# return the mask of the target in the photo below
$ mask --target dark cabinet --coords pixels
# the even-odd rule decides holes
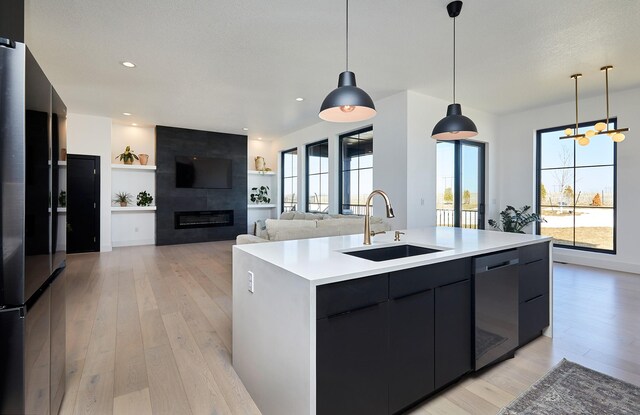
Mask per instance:
[[[472,328],[471,295],[471,281],[467,279],[436,288],[435,293],[435,388],[439,388],[460,377],[470,371],[472,367],[471,332]]]
[[[434,391],[434,290],[427,290],[393,299],[389,301],[390,341],[389,413],[394,413],[412,404],[426,395]]]
[[[370,306],[317,320],[317,350],[317,402],[316,409],[318,415],[361,414],[388,414],[388,373],[387,366],[388,344],[388,330],[387,301]]]
[[[539,336],[549,324],[549,244],[545,242],[519,248],[520,263],[519,270],[519,345],[521,346]]]
[[[319,286],[316,290],[317,307],[316,348],[317,414],[388,414],[388,340],[389,336],[388,307],[388,273],[358,279]]]

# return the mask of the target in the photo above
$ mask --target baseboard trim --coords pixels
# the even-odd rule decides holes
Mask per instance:
[[[142,240],[120,241],[113,241],[112,244],[113,247],[121,247],[136,246],[151,245],[155,245],[155,239],[142,239]]]
[[[554,248],[553,253],[553,258],[554,262],[562,262],[570,264],[580,265],[616,271],[627,272],[627,273],[640,274],[640,264],[630,263],[612,259],[593,257],[607,254],[588,253],[575,254],[569,250],[561,248]]]

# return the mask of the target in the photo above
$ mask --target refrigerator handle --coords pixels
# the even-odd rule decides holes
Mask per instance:
[[[15,49],[15,42],[10,39],[6,38],[0,37],[0,46]]]

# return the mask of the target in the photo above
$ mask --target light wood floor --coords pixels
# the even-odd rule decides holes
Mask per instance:
[[[119,248],[110,253],[68,256],[67,349],[67,389],[60,413],[127,414],[260,414],[231,365],[231,241],[177,246]],[[477,375],[471,376],[414,410],[413,414],[495,414],[545,373],[563,357],[638,385],[640,380],[640,276],[583,267],[555,264],[555,339],[540,338],[520,350],[515,357]]]

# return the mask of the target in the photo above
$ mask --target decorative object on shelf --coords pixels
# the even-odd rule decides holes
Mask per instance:
[[[62,192],[61,190],[58,198],[58,207],[66,207],[67,197],[66,191],[63,190]]]
[[[506,209],[500,212],[502,227],[495,220],[491,219],[488,220],[489,225],[498,230],[506,232],[519,233],[526,233],[522,230],[531,223],[538,222],[547,222],[538,213],[527,213],[531,207],[526,205],[519,209],[514,208],[513,206],[507,205]]]
[[[579,127],[578,116],[578,80],[583,74],[578,73],[573,75],[569,78],[574,79],[575,88],[575,128],[567,128],[564,132],[566,137],[560,137],[560,139],[567,139],[571,138],[576,140],[579,144],[583,146],[588,145],[590,141],[590,137],[594,135],[592,131],[588,132],[590,135],[584,134],[579,134],[578,131]]]
[[[264,171],[266,167],[266,164],[264,158],[261,156],[256,156],[254,160],[255,164],[255,169],[258,171]]]
[[[146,206],[150,206],[153,201],[153,197],[148,193],[146,191],[142,191],[138,193],[137,198],[137,206],[142,206],[140,207]]]
[[[132,202],[130,193],[125,192],[119,192],[115,194],[116,198],[112,201],[115,203],[119,203],[121,207],[127,207],[129,203],[131,203]]]
[[[149,157],[149,155],[147,154],[142,153],[138,155],[139,159],[140,165],[147,165]]]
[[[135,154],[133,150],[130,149],[130,146],[126,146],[124,152],[117,156],[116,157],[115,159],[119,159],[121,161],[125,164],[129,165],[133,164],[134,159],[139,161],[139,157]]]
[[[348,69],[349,45],[349,0],[346,0],[346,70],[339,75],[338,87],[328,94],[321,105],[319,116],[322,120],[333,122],[355,122],[370,119],[376,115],[376,110],[372,99],[366,92],[356,86],[356,81],[355,74]]]
[[[271,199],[268,195],[269,190],[270,190],[268,186],[261,186],[259,187],[255,187],[251,188],[252,192],[250,195],[250,200],[255,203],[270,203]]]
[[[61,148],[60,151],[60,161],[66,161],[67,157],[67,152],[66,148]]]
[[[436,124],[432,132],[432,138],[439,140],[456,140],[470,138],[476,136],[478,133],[475,123],[469,118],[462,114],[461,105],[457,103],[455,95],[456,91],[456,28],[455,24],[456,18],[460,14],[463,3],[462,1],[452,1],[447,6],[447,11],[449,15],[453,20],[453,103],[447,106],[447,115]]]

